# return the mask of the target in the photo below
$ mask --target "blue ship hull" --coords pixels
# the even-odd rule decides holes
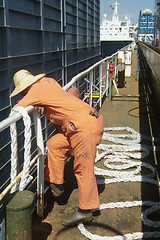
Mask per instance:
[[[104,58],[113,54],[119,50],[120,49],[126,46],[132,42],[133,41],[101,41],[101,49],[102,57]]]

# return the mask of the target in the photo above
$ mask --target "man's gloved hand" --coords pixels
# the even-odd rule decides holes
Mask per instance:
[[[44,106],[40,105],[35,105],[34,107],[37,112],[41,114],[45,113],[44,112]]]
[[[91,111],[90,109],[89,113],[91,116],[95,116],[97,119],[99,116],[99,114],[97,110]]]

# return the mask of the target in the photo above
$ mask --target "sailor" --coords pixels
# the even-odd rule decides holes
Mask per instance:
[[[45,74],[32,75],[28,70],[19,70],[14,76],[14,80],[15,88],[10,97],[12,97],[20,93],[24,96],[14,107],[20,106],[27,107],[29,104],[34,106],[39,105],[44,107],[44,115],[53,123],[61,126],[63,132],[57,134],[49,139],[47,145],[48,152],[47,153],[45,180],[49,183],[53,193],[56,197],[61,195],[63,192],[65,157],[66,152],[73,148],[74,156],[74,173],[76,177],[79,191],[79,207],[77,211],[70,215],[62,219],[62,225],[71,226],[79,223],[80,222],[89,222],[93,220],[92,210],[99,208],[100,204],[96,180],[94,172],[94,165],[96,153],[96,146],[100,143],[103,131],[103,120],[102,115],[98,113],[89,105],[73,95],[64,90],[53,78],[46,77]]]

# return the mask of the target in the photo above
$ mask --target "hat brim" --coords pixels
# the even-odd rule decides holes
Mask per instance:
[[[21,84],[20,86],[16,86],[16,87],[12,93],[11,93],[9,97],[11,98],[11,97],[15,96],[24,90],[38,80],[45,76],[47,74],[38,74],[40,75],[33,76],[29,78],[27,84],[25,81],[25,84]]]

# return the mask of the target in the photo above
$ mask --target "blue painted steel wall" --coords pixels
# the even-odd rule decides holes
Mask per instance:
[[[155,0],[155,11],[154,9],[155,13],[155,26],[154,35],[154,39],[158,39],[157,47],[160,47],[160,0]]]
[[[139,18],[139,34],[154,34],[154,15],[140,15]]]
[[[101,56],[99,31],[100,27],[100,0],[24,0],[0,0],[0,122],[8,116],[11,109],[19,98],[19,96],[10,99],[9,96],[14,89],[13,78],[14,73],[21,69],[26,69],[35,75],[41,73],[47,73],[47,76],[55,78],[63,87],[75,75],[100,60]],[[9,128],[0,134],[0,152],[1,156],[0,167],[0,193],[9,184],[10,178],[10,137]],[[42,118],[43,128],[43,133],[45,142],[53,127],[47,124],[46,119]],[[23,125],[21,120],[18,124],[19,144],[19,149],[23,148],[22,133]],[[4,215],[4,208],[1,204],[0,211],[0,224]],[[36,143],[34,137],[32,140],[32,151],[36,150]],[[19,152],[19,158],[22,160],[23,150]],[[19,170],[22,169],[23,162],[20,162]],[[33,176],[35,174],[33,169]]]

